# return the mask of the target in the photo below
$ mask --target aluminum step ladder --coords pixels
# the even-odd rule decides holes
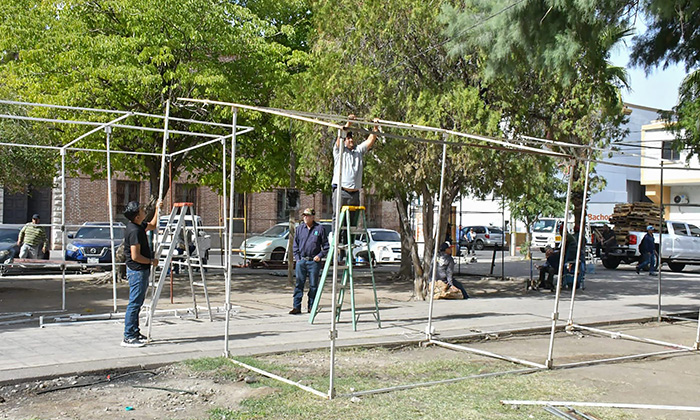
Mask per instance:
[[[342,279],[338,293],[335,317],[339,321],[346,290],[349,290],[350,298],[353,330],[357,331],[357,321],[362,313],[371,313],[377,322],[380,329],[381,325],[374,273],[374,257],[370,250],[371,238],[366,228],[365,206],[342,206],[339,218],[339,231],[348,233],[339,237],[339,243],[344,235],[348,243],[338,244],[338,250],[334,249],[335,240],[331,241],[329,251],[319,283],[318,289],[308,322],[312,325],[319,310],[319,304],[329,272],[333,266],[333,255],[340,261],[340,250],[346,250],[345,265],[338,265],[338,269],[343,271]],[[356,311],[353,274],[353,268],[355,261],[352,250],[359,246],[354,244],[354,235],[360,235],[364,234],[367,239],[367,261],[369,265],[374,301],[374,309],[362,312]],[[360,227],[352,226],[352,212],[356,212],[355,216],[357,220],[362,222]]]
[[[151,303],[142,306],[148,310],[146,323],[147,327],[147,337],[150,342],[151,336],[152,322],[163,287],[167,283],[168,272],[177,248],[176,244],[181,237],[184,244],[184,263],[178,263],[187,267],[188,274],[195,318],[199,317],[195,291],[195,287],[202,287],[205,298],[210,321],[214,321],[209,298],[204,268],[199,247],[199,227],[193,208],[193,203],[187,202],[173,203],[172,210],[165,226],[159,228],[157,245],[154,255],[160,260],[165,247],[168,247],[166,256],[159,274],[157,282],[153,283],[157,270],[152,270],[151,277],[153,288]],[[194,282],[193,270],[196,266],[198,268],[201,278],[200,282]],[[190,253],[190,238],[192,236],[196,252],[196,257]],[[192,226],[187,226],[187,216],[191,216]]]

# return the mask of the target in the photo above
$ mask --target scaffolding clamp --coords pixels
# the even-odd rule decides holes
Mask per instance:
[[[338,331],[336,330],[329,330],[329,338],[330,340],[334,340],[338,338]]]
[[[559,313],[557,312],[553,312],[551,316],[551,318],[553,321],[557,321],[559,318]]]

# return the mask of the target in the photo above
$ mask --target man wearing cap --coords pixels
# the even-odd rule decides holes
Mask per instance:
[[[445,282],[449,287],[454,286],[461,291],[464,299],[468,299],[469,297],[463,285],[458,281],[453,278],[453,274],[455,262],[451,255],[450,250],[452,246],[450,242],[443,242],[439,248],[439,253],[436,258],[437,262],[436,279]]]
[[[639,246],[639,249],[641,256],[640,264],[636,266],[636,273],[639,274],[641,270],[649,266],[649,275],[656,275],[656,260],[655,256],[656,254],[655,243],[653,234],[654,228],[651,224],[647,228],[647,233],[643,238]]]
[[[144,347],[146,338],[140,333],[139,324],[139,313],[144,302],[149,283],[151,266],[156,267],[159,259],[153,257],[146,231],[155,230],[157,225],[159,210],[163,202],[159,200],[156,204],[154,216],[149,222],[145,222],[146,212],[136,201],[129,202],[125,208],[124,215],[129,221],[126,227],[124,242],[124,254],[126,258],[127,278],[129,285],[129,302],[126,309],[124,336],[121,346],[126,347]]]
[[[25,225],[19,233],[17,245],[21,247],[20,249],[19,258],[40,259],[46,253],[47,237],[44,228],[38,225],[40,222],[40,218],[39,214],[34,214],[32,217],[32,222]]]
[[[307,313],[311,311],[318,288],[321,259],[326,256],[329,248],[327,234],[322,226],[315,221],[315,210],[312,208],[306,208],[302,214],[303,222],[298,225],[296,229],[293,245],[293,253],[296,264],[295,272],[296,278],[296,282],[293,297],[293,307],[289,314],[301,314],[302,299],[304,292],[304,287],[307,275],[309,278],[308,307]]]
[[[333,229],[335,228],[337,195],[336,189],[340,186],[341,202],[341,207],[346,205],[355,206],[360,206],[360,190],[362,189],[363,169],[363,155],[372,148],[375,143],[377,138],[376,134],[370,134],[365,141],[358,145],[356,145],[353,133],[350,129],[352,125],[352,121],[348,121],[334,144],[333,150],[334,164],[332,183],[333,223]],[[340,172],[340,166],[341,142],[344,146],[342,153],[342,178]],[[356,225],[356,216],[352,215],[351,225]],[[356,117],[352,114],[348,116],[348,120],[354,120]],[[375,124],[373,131],[378,132],[379,128]],[[340,240],[344,242],[347,238],[341,237]]]

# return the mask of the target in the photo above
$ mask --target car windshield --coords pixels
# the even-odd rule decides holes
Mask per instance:
[[[380,242],[400,242],[401,238],[398,232],[392,231],[373,231],[371,233],[373,241]]]
[[[0,243],[16,243],[18,239],[20,229],[4,228],[0,228]]]
[[[269,229],[264,232],[263,232],[261,236],[268,237],[279,238],[284,237],[288,230],[288,226],[284,225],[275,225]]]
[[[534,223],[532,230],[534,232],[553,232],[554,230],[555,224],[555,220],[551,219],[547,220],[538,220],[538,221]]]
[[[76,239],[110,239],[110,230],[109,226],[102,226],[98,227],[92,226],[94,227],[81,227],[77,232],[75,236]],[[114,238],[118,240],[123,239],[124,235],[124,228],[120,227],[114,227]]]

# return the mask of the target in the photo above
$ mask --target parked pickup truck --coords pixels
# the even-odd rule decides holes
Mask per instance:
[[[661,258],[662,263],[666,263],[673,272],[680,272],[688,265],[700,265],[700,227],[681,221],[666,221],[663,227]],[[609,269],[615,269],[622,263],[639,263],[641,257],[638,248],[646,232],[629,232],[625,245],[619,245],[605,250],[602,256],[603,265]],[[659,248],[659,234],[657,231],[654,235],[657,252]]]

